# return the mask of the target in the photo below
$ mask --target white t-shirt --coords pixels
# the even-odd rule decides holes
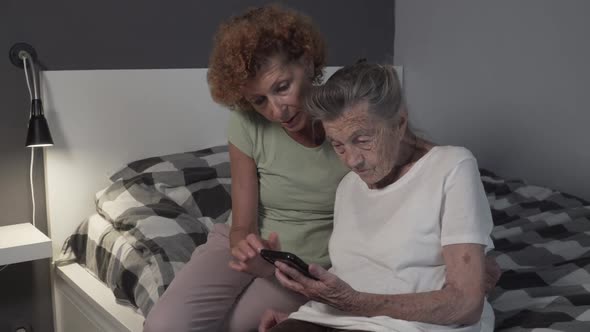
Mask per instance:
[[[332,263],[331,271],[358,291],[379,294],[401,294],[427,292],[441,289],[445,281],[445,266],[442,254],[442,247],[449,244],[470,243],[486,245],[486,252],[494,247],[490,235],[493,225],[489,206],[480,178],[475,158],[466,148],[446,146],[433,148],[412,166],[410,170],[394,183],[382,189],[371,189],[353,172],[346,175],[340,183],[336,193],[334,228],[329,245],[329,251]],[[444,326],[400,320],[385,316],[371,317],[352,316],[321,303],[310,301],[289,317],[341,329],[352,329],[372,331],[492,331],[494,320],[493,312],[486,300],[481,322],[471,326]]]

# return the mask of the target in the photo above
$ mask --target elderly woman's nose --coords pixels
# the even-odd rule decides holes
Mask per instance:
[[[357,168],[357,167],[362,165],[363,161],[362,154],[357,152],[353,149],[347,149],[349,150],[345,152],[345,161],[348,167],[351,168]]]

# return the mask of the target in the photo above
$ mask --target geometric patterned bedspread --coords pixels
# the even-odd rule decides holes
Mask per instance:
[[[494,255],[503,272],[496,288],[489,298],[496,315],[496,331],[590,331],[590,203],[582,199],[546,188],[526,184],[522,181],[502,179],[487,171],[480,170],[483,182],[491,208],[495,226],[492,233],[495,246]]]

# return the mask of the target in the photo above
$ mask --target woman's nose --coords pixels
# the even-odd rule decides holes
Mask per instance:
[[[361,168],[360,166],[362,166],[363,162],[362,154],[358,152],[353,148],[354,149],[348,149],[348,151],[346,151],[345,161],[348,167],[352,169]]]
[[[287,116],[288,118],[287,106],[279,100],[275,99],[272,99],[270,105],[272,118],[277,121],[283,122],[288,120]]]

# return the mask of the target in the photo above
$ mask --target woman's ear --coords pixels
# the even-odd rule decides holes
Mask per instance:
[[[407,110],[403,107],[402,107],[399,112],[397,126],[397,131],[399,134],[401,140],[404,137],[408,127],[408,115]]]
[[[399,115],[398,126],[397,130],[404,130],[407,128],[408,122],[408,114],[406,109],[404,108],[406,107],[402,107],[399,111]]]

